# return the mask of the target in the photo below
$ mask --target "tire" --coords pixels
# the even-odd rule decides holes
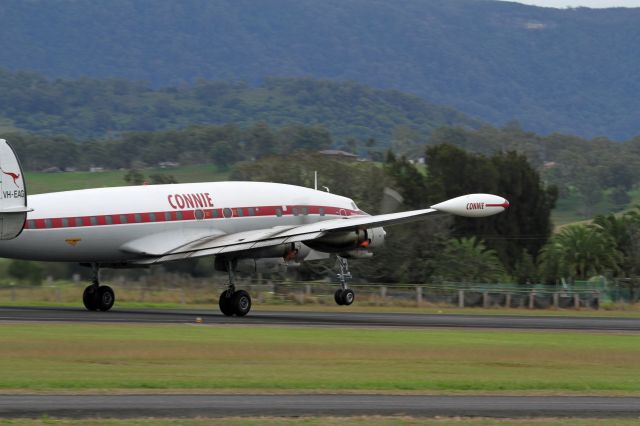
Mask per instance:
[[[338,289],[334,294],[334,299],[337,305],[344,305],[344,303],[342,299],[342,289]]]
[[[233,303],[232,305],[233,300],[233,296],[229,297],[227,293],[229,292],[225,291],[221,293],[219,300],[219,307],[221,312],[226,316],[231,316],[234,314]]]
[[[248,314],[251,308],[251,298],[248,292],[243,290],[239,290],[234,293],[233,300],[233,309],[236,316],[240,317],[244,316]]]
[[[115,296],[114,292],[112,288],[108,286],[99,286],[97,292],[97,309],[104,312],[109,311],[115,303]]]
[[[98,310],[98,295],[97,288],[93,285],[88,285],[85,289],[83,293],[83,298],[82,296],[83,303],[86,309],[90,311],[94,311]]]
[[[354,291],[350,289],[347,289],[342,291],[341,299],[342,299],[343,304],[347,306],[351,305],[354,301],[355,299],[355,295]]]

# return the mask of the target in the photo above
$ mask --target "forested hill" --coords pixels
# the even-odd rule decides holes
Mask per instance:
[[[411,129],[424,137],[437,127],[454,124],[477,128],[480,122],[446,107],[429,104],[416,96],[403,94],[397,91],[374,89],[357,83],[322,81],[301,78],[297,79],[272,78],[255,87],[240,83],[198,81],[193,84],[153,90],[145,84],[119,80],[97,80],[86,78],[75,80],[50,80],[39,74],[23,72],[14,73],[0,70],[0,131],[18,129],[47,134],[67,134],[82,138],[101,137],[124,131],[148,131],[181,128],[196,124],[227,124],[248,125],[262,121],[277,127],[297,123],[325,126],[337,142],[351,138],[363,140],[372,137],[387,145],[393,133],[406,129]]]
[[[601,135],[616,139],[628,139],[640,133],[640,81],[637,77],[640,66],[640,9],[557,9],[532,7],[514,3],[478,0],[274,0],[257,2],[250,0],[111,0],[103,3],[90,0],[4,0],[0,6],[0,65],[14,70],[31,69],[54,77],[77,78],[81,76],[112,77],[149,81],[154,87],[175,85],[201,77],[210,80],[240,80],[254,84],[269,76],[301,76],[356,81],[378,88],[392,88],[416,94],[431,102],[446,105],[497,125],[516,118],[528,129],[543,133],[560,132],[590,137]]]

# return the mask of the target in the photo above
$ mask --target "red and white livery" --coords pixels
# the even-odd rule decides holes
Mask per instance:
[[[510,205],[503,197],[487,194],[469,194],[443,202],[426,209],[370,216],[359,209],[352,199],[325,192],[291,185],[256,182],[222,182],[135,186],[78,190],[29,196],[28,202],[22,170],[12,149],[5,140],[0,139],[0,257],[31,260],[77,262],[93,265],[94,279],[82,294],[86,309],[108,311],[116,299],[112,288],[99,284],[99,267],[121,267],[145,265],[205,256],[215,256],[216,267],[229,273],[229,287],[220,297],[220,309],[226,315],[244,316],[250,311],[251,299],[247,291],[235,289],[234,271],[273,271],[301,261],[336,256],[341,286],[334,294],[337,304],[351,305],[355,296],[345,281],[350,277],[347,258],[365,256],[384,242],[384,226],[416,221],[433,214],[446,213],[471,217],[484,217],[502,212]]]

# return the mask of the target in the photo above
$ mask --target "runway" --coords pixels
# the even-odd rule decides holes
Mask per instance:
[[[580,397],[469,396],[366,395],[321,395],[0,395],[0,417],[39,417],[43,416],[84,418],[89,417],[183,417],[207,416],[211,417],[234,416],[350,416],[354,415],[461,416],[506,417],[634,417],[640,416],[640,397]]]
[[[151,323],[160,324],[183,323],[194,323],[198,317],[206,324],[271,325],[357,327],[452,328],[521,329],[554,330],[611,331],[640,332],[640,318],[557,316],[482,315],[430,314],[376,313],[339,312],[318,312],[252,311],[246,318],[226,317],[213,308],[209,311],[192,310],[142,309],[123,309],[115,308],[108,312],[90,312],[80,308],[0,307],[0,322],[50,321],[55,322],[98,323]]]

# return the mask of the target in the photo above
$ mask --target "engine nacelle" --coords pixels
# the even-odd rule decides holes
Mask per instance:
[[[306,241],[305,244],[315,250],[331,253],[343,253],[355,250],[368,249],[381,246],[383,244],[386,233],[382,227],[367,229],[360,229],[351,231],[337,232],[332,232],[319,238],[310,241]]]
[[[288,267],[295,266],[306,258],[311,253],[311,249],[307,246],[299,242],[283,244],[255,249],[234,253],[232,260],[233,260],[234,270],[242,272],[281,272]],[[216,256],[215,261],[215,269],[219,271],[226,271],[228,257],[220,256]]]
[[[239,272],[254,274],[252,273],[278,273],[285,272],[289,266],[298,266],[298,264],[292,264],[287,262],[282,258],[267,258],[253,259],[246,258],[237,260],[235,270]]]

